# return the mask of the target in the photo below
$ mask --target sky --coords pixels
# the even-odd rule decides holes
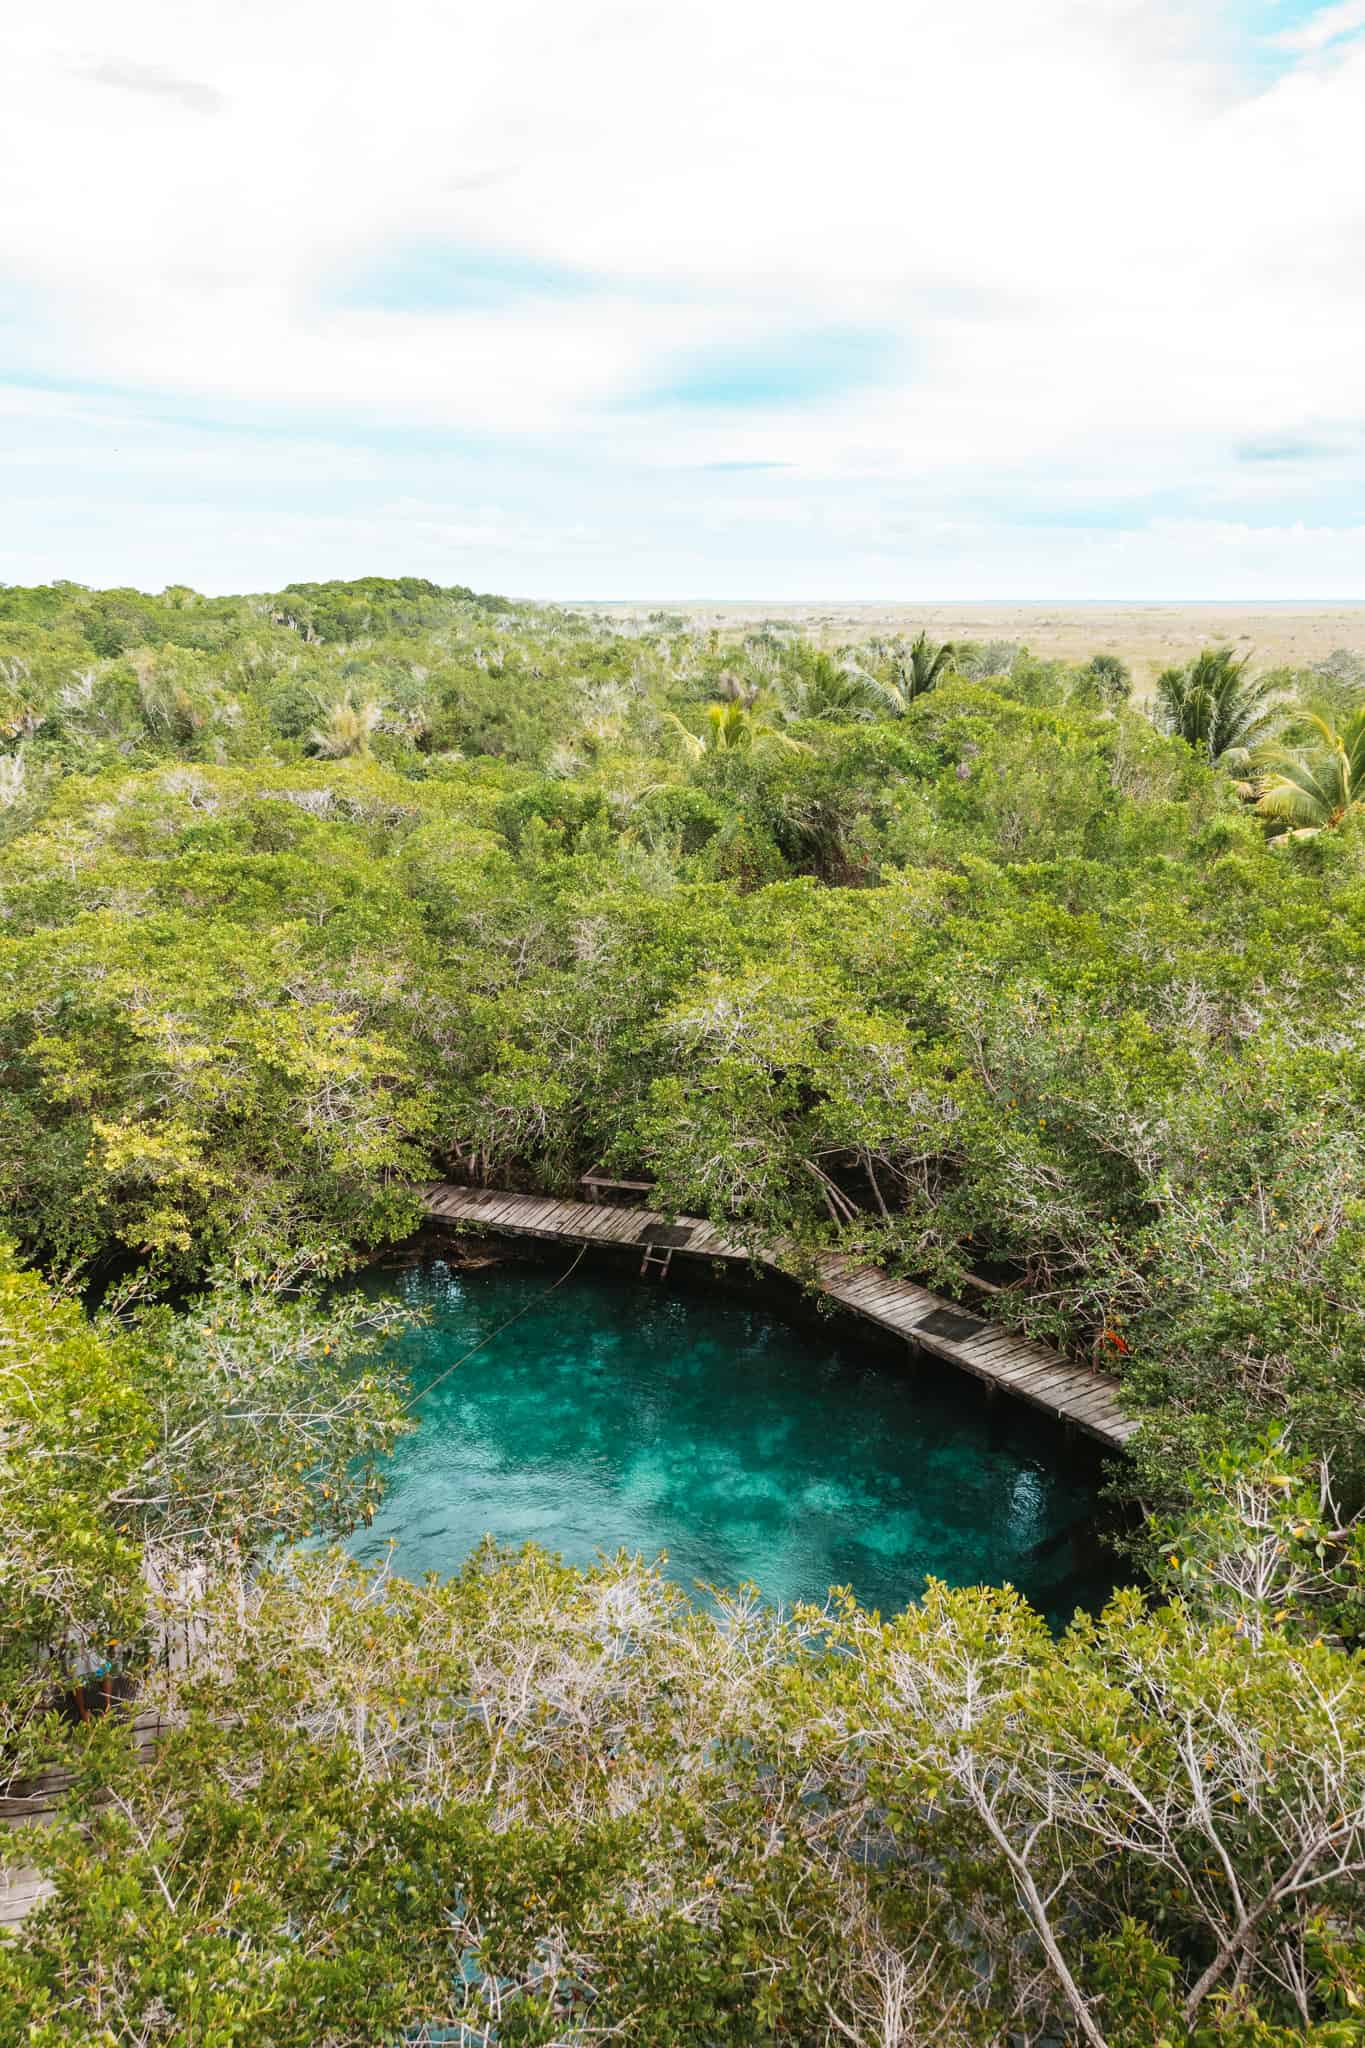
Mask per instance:
[[[242,590],[330,576],[412,573],[530,598],[822,600],[1365,600],[1365,0],[671,0],[443,0],[240,0],[195,8],[171,0],[70,1],[9,21],[0,86],[0,579]]]

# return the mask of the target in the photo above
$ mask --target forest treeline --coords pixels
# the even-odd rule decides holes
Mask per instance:
[[[1365,664],[1263,675],[1226,649],[1196,651],[1141,703],[1112,655],[1069,667],[1013,647],[885,638],[836,649],[781,624],[724,636],[669,614],[613,622],[398,578],[239,597],[0,588],[0,1215],[15,1255],[0,1286],[6,1734],[12,1769],[76,1754],[89,1806],[47,1841],[59,1892],[0,1963],[23,2041],[362,2042],[442,2023],[468,2042],[1206,2042],[1357,2041],[1365,2005],[1365,1746],[1361,1686],[1365,1473]],[[814,1247],[839,1244],[971,1301],[1117,1374],[1142,1428],[1115,1484],[1143,1513],[1136,1590],[1056,1644],[1012,1594],[937,1591],[903,1618],[696,1610],[638,1564],[575,1575],[539,1558],[477,1560],[451,1587],[412,1591],[321,1562],[255,1568],[281,1535],[342,1533],[363,1511],[403,1401],[357,1312],[308,1291],[419,1221],[412,1186],[438,1168],[565,1191],[596,1164],[657,1183],[659,1204]],[[105,1670],[175,1708],[165,1763],[135,1768],[112,1721],[58,1725],[53,1692]],[[168,1666],[163,1606],[205,1656]]]

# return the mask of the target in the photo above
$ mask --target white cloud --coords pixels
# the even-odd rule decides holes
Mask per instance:
[[[856,501],[875,525],[898,490],[989,508],[990,574],[1038,574],[1029,519],[1036,496],[1134,506],[1151,572],[1194,537],[1152,524],[1143,500],[1187,493],[1211,576],[1273,559],[1322,588],[1293,524],[1238,555],[1215,539],[1229,510],[1294,487],[1339,575],[1350,556],[1323,541],[1343,479],[1363,482],[1359,135],[1365,122],[1365,47],[1337,40],[1365,21],[1358,0],[1327,8],[1276,41],[1309,57],[1267,82],[1216,6],[1137,0],[851,0],[683,0],[672,8],[624,7],[616,0],[516,0],[482,11],[400,0],[381,17],[357,0],[244,0],[227,12],[132,0],[118,12],[76,0],[12,29],[0,93],[0,267],[15,299],[5,342],[11,369],[52,386],[118,388],[127,428],[83,442],[98,496],[139,509],[149,562],[167,542],[144,508],[176,470],[211,494],[285,475],[294,543],[331,482],[374,493],[370,510],[433,495],[430,459],[373,440],[388,431],[500,441],[511,481],[500,490],[487,451],[470,456],[454,499],[508,507],[491,542],[483,515],[437,520],[452,557],[477,546],[535,576],[573,575],[578,504],[624,582],[644,523],[666,536],[675,504],[716,521],[715,564],[731,572],[735,506],[766,503],[779,533],[812,501],[828,506],[827,545],[855,549],[838,509]],[[825,326],[895,335],[907,363],[901,378],[808,401],[706,407],[640,401],[694,354],[788,344]],[[336,285],[383,254],[444,240],[592,276],[593,290],[469,307],[348,305]],[[76,478],[78,439],[32,399],[14,459]],[[1237,462],[1237,448],[1281,441],[1346,449],[1270,477]],[[782,476],[734,476],[709,500],[680,475],[736,462],[783,462]],[[174,417],[187,412],[239,422],[242,439],[208,443]],[[223,514],[219,584],[236,581],[243,533]],[[1107,532],[1092,560],[1127,569]]]
[[[215,113],[221,110],[224,99],[215,89],[196,80],[179,77],[154,65],[121,63],[108,60],[89,67],[85,75],[95,83],[158,96],[176,103],[193,113]]]
[[[1292,52],[1314,52],[1325,48],[1330,44],[1365,28],[1365,4],[1360,0],[1343,0],[1338,4],[1320,9],[1303,22],[1290,29],[1278,33],[1270,39],[1276,47]]]

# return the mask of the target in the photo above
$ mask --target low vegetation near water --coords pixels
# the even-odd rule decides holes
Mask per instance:
[[[0,1223],[13,1242],[0,1281],[0,1672],[6,1773],[64,1759],[77,1771],[66,1820],[23,1848],[51,1868],[57,1891],[0,1952],[0,2041],[853,2043],[1355,2043],[1365,2024],[1365,1535],[1365,1063],[1365,674],[1353,657],[1269,677],[1215,649],[1162,676],[1149,717],[1111,656],[1068,668],[1013,648],[877,640],[830,653],[783,627],[721,640],[664,613],[631,629],[407,579],[238,597],[0,588]],[[815,1247],[837,1243],[968,1298],[989,1278],[993,1313],[1117,1374],[1142,1429],[1114,1482],[1139,1514],[1131,1591],[1056,1642],[1010,1591],[948,1592],[886,1622],[843,1602],[781,1619],[741,1596],[705,1613],[638,1562],[579,1575],[539,1556],[475,1558],[458,1581],[416,1589],[319,1557],[281,1564],[278,1538],[343,1532],[365,1514],[405,1406],[367,1307],[324,1305],[312,1289],[419,1219],[410,1185],[439,1167],[565,1191],[592,1163],[658,1183],[658,1203]],[[135,1761],[123,1716],[87,1712],[133,1689],[172,1720],[156,1760]]]

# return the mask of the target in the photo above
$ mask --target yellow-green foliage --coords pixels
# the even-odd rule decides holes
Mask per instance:
[[[0,1677],[0,1701],[12,1741],[15,1719],[32,1706],[34,1672],[57,1679],[113,1663],[143,1621],[141,1544],[126,1521],[122,1526],[109,1507],[154,1441],[152,1414],[118,1342],[94,1330],[78,1304],[55,1299],[39,1277],[18,1267],[11,1248],[0,1243]]]
[[[1209,657],[1169,679],[1160,730],[1125,703],[1122,675],[1035,662],[1025,650],[874,643],[830,653],[768,630],[726,643],[662,616],[631,632],[410,578],[206,601],[192,592],[0,591],[0,1222],[49,1276],[0,1265],[0,1672],[10,1764],[77,1755],[77,1817],[46,1838],[57,1897],[0,1956],[0,2045],[163,2040],[236,2048],[429,2039],[692,2048],[1090,2041],[1092,2048],[1355,2048],[1365,2007],[1361,1501],[1365,1501],[1365,1064],[1365,838],[1337,799],[1288,842],[1252,809],[1266,733],[1313,734],[1273,681]],[[322,1305],[306,1289],[415,1223],[413,1188],[455,1149],[495,1174],[566,1191],[598,1160],[758,1242],[837,1246],[967,1294],[984,1266],[1010,1283],[993,1312],[1115,1372],[1143,1426],[1120,1473],[1148,1583],[1057,1643],[1008,1588],[932,1594],[906,1616],[772,1615],[745,1596],[710,1612],[628,1560],[578,1575],[541,1556],[476,1558],[458,1582],[411,1589],[329,1559],[281,1561],[277,1540],[347,1530],[367,1513],[403,1409],[361,1302]],[[109,1723],[71,1739],[43,1715],[102,1664],[173,1712],[161,1762],[137,1767]],[[70,1291],[114,1282],[125,1317],[88,1322]]]

